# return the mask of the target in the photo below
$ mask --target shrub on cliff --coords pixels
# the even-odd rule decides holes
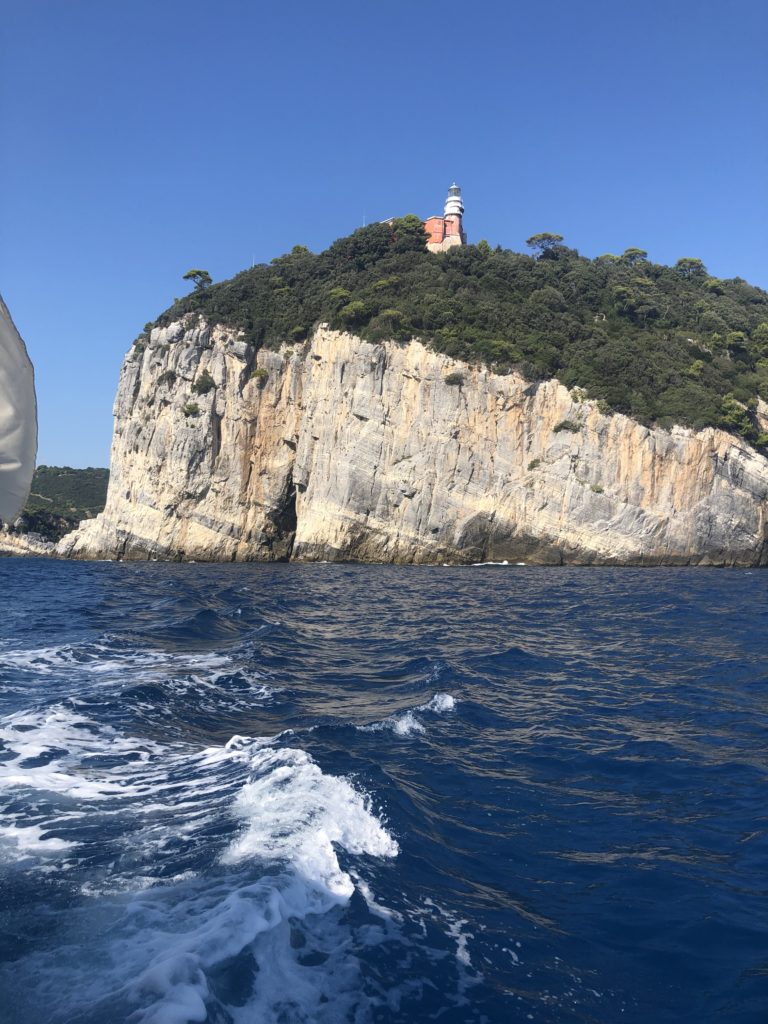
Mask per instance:
[[[556,376],[568,387],[579,386],[606,408],[624,412],[644,422],[681,423],[694,426],[717,425],[751,438],[757,434],[752,405],[759,390],[768,393],[768,294],[738,278],[713,282],[702,262],[688,256],[672,267],[651,263],[643,249],[630,248],[622,255],[585,259],[554,235],[531,236],[539,258],[485,245],[467,245],[437,255],[426,251],[424,230],[418,218],[408,217],[362,228],[316,255],[301,247],[225,281],[194,292],[173,304],[156,322],[166,325],[186,313],[199,312],[208,320],[239,329],[256,348],[301,340],[321,321],[373,340],[419,338],[451,357],[488,365],[502,373],[515,368],[532,380]],[[729,394],[747,407],[746,420],[722,400]]]
[[[215,382],[210,374],[206,369],[200,374],[198,375],[192,386],[192,391],[199,395],[205,395],[215,388]]]

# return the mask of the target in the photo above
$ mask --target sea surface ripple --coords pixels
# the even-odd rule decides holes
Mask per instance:
[[[257,1022],[526,1022],[762,1024],[768,1019],[767,572],[683,569],[559,569],[516,566],[195,565],[84,563],[5,559],[0,566],[0,1013],[4,1024],[251,1024]]]

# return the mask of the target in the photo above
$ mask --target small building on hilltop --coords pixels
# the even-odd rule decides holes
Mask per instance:
[[[454,182],[449,189],[445,204],[443,216],[428,217],[423,224],[428,235],[427,247],[429,251],[436,252],[444,251],[454,246],[466,244],[466,235],[463,229],[462,222],[464,207],[461,196],[461,188]]]

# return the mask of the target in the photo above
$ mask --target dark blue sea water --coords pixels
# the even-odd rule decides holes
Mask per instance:
[[[149,1024],[285,1022],[679,1022],[749,1024],[768,1021],[768,600],[768,573],[741,571],[239,565],[92,564],[7,560],[0,562],[0,1019],[7,1024]]]

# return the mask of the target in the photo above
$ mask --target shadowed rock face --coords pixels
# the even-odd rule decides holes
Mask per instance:
[[[214,560],[337,559],[413,563],[503,560],[543,563],[756,565],[765,563],[768,461],[743,442],[719,430],[649,429],[621,415],[607,416],[553,380],[538,384],[456,362],[416,342],[372,344],[322,326],[301,350],[261,351],[257,354],[232,331],[191,318],[153,331],[146,350],[133,349],[125,359],[116,401],[110,484],[105,512],[60,541],[58,552],[67,556]],[[191,386],[207,370],[216,387],[197,396]]]

